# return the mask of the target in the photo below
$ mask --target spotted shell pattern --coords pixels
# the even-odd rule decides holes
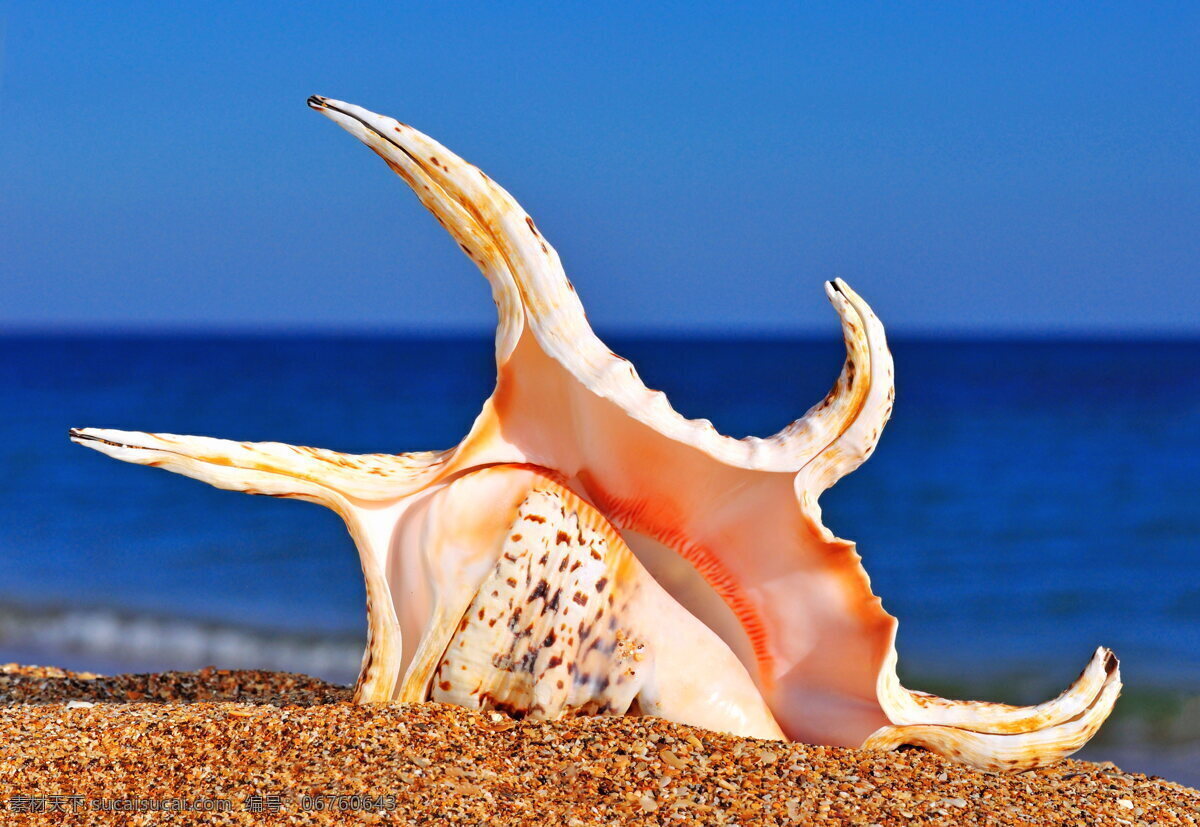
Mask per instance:
[[[588,523],[600,515],[572,510],[556,484],[534,488],[520,505],[493,572],[482,583],[435,673],[431,698],[472,708],[495,709],[540,718],[555,718],[569,710],[621,715],[628,711],[640,686],[639,671],[645,662],[646,648],[622,619],[626,603],[637,596],[636,580],[619,592],[614,584],[628,580],[633,557],[625,543],[611,543]]]

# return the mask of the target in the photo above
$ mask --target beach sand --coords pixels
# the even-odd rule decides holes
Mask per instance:
[[[1124,773],[1113,765],[1071,761],[1020,774],[982,774],[918,750],[884,753],[749,740],[643,717],[525,721],[438,704],[352,705],[349,690],[301,675],[218,669],[109,677],[11,665],[0,668],[0,820],[5,824],[271,824],[424,823],[581,825],[623,823],[1054,824],[1200,824],[1200,792],[1159,778]],[[112,810],[151,806],[217,808],[203,811]]]

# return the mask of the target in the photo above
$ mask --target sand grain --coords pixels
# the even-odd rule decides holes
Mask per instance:
[[[1200,792],[1164,780],[1124,773],[1111,765],[1073,761],[1017,775],[981,774],[917,750],[889,754],[742,739],[648,718],[583,718],[554,722],[519,721],[438,704],[352,705],[347,689],[295,674],[219,670],[107,677],[12,665],[0,668],[0,803],[3,823],[254,824],[322,824],[357,823],[424,823],[585,825],[618,823],[1062,824],[1200,824]],[[229,812],[117,814],[77,808],[73,815],[12,812],[13,796],[73,795],[85,809],[91,799],[153,799],[206,797],[231,801]],[[355,796],[396,800],[324,799],[326,812],[300,808],[317,806],[315,796]]]

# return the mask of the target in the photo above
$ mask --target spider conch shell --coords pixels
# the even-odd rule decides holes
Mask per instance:
[[[408,125],[338,101],[313,96],[308,103],[372,148],[410,187],[488,278],[498,310],[496,387],[463,442],[446,452],[352,455],[275,443],[242,443],[198,437],[93,429],[73,430],[72,439],[121,460],[166,468],[226,489],[319,502],[342,515],[356,543],[366,583],[368,642],[355,692],[357,702],[436,700],[545,718],[569,713],[648,714],[748,736],[884,749],[913,744],[983,769],[1023,769],[1055,761],[1081,747],[1109,715],[1121,687],[1116,657],[1101,647],[1075,683],[1056,699],[1033,707],[949,700],[905,689],[896,677],[895,619],[882,608],[852,543],[835,537],[822,523],[817,496],[868,458],[892,409],[894,372],[882,325],[864,301],[839,279],[826,285],[826,294],[841,318],[848,359],[828,397],[771,438],[732,439],[705,420],[687,420],[595,336],[555,251],[515,200],[482,172]]]

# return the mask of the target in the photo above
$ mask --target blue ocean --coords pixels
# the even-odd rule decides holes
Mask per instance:
[[[1115,716],[1085,755],[1195,783],[1200,775],[1200,341],[899,340],[892,343],[897,372],[896,411],[873,458],[823,497],[825,521],[838,535],[856,540],[876,592],[899,621],[902,675],[915,688],[1019,702],[1039,701],[1066,687],[1100,643],[1120,655],[1126,690]],[[117,462],[68,443],[69,426],[91,426],[290,442],[354,452],[397,452],[449,447],[467,431],[495,377],[489,338],[76,336],[0,337],[0,659],[101,671],[250,666],[302,671],[349,683],[357,671],[364,631],[363,587],[355,550],[338,517],[314,505],[221,492],[180,476]],[[706,417],[731,436],[773,433],[823,396],[841,367],[841,341],[829,340],[615,339],[610,343],[687,417]]]

